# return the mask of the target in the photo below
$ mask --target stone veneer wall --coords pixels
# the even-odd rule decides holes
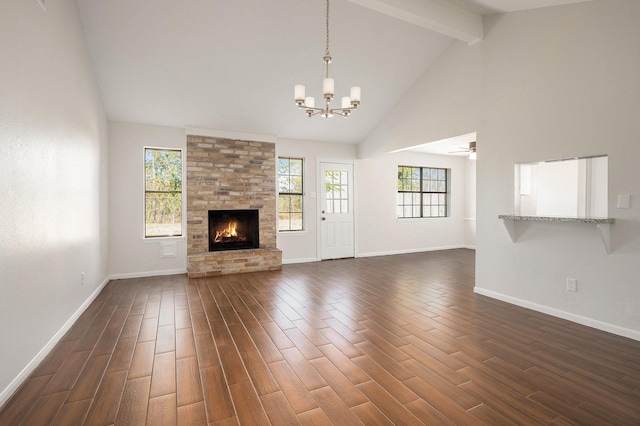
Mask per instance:
[[[245,272],[281,269],[281,251],[276,248],[276,169],[275,144],[262,142],[244,141],[193,135],[187,135],[187,239],[188,271],[189,277],[198,277]],[[226,209],[257,209],[259,213],[259,229],[260,249],[255,249],[208,252],[208,210],[224,210]]]

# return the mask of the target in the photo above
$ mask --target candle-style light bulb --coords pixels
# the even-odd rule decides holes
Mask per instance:
[[[300,84],[294,86],[294,94],[295,102],[298,104],[304,102],[305,98],[305,86]]]
[[[332,78],[324,78],[323,83],[323,95],[328,95],[333,96],[334,92],[334,79]]]
[[[360,104],[361,98],[361,88],[357,86],[353,86],[350,90],[350,97],[352,106],[356,107]]]

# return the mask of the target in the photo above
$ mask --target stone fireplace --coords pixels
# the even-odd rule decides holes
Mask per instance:
[[[281,252],[276,247],[276,168],[275,147],[273,143],[246,141],[195,135],[187,135],[187,235],[188,277],[200,277],[268,270],[281,269]],[[229,216],[233,211],[235,218]],[[238,236],[238,230],[244,235]]]

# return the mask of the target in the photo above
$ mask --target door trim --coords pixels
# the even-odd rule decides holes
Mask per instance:
[[[322,261],[322,231],[321,227],[322,207],[321,203],[323,187],[322,186],[323,179],[321,175],[321,163],[330,163],[351,165],[353,172],[352,178],[353,182],[353,198],[352,202],[353,222],[353,240],[354,248],[353,257],[357,258],[358,241],[356,231],[358,229],[356,199],[357,201],[357,173],[356,160],[321,158],[316,157],[316,186],[317,190],[316,195],[316,258],[320,261]]]

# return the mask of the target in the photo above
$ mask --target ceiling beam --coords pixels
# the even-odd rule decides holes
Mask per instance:
[[[482,16],[452,4],[436,0],[347,0],[353,3],[442,34],[465,42],[471,45],[483,40],[483,23]]]

